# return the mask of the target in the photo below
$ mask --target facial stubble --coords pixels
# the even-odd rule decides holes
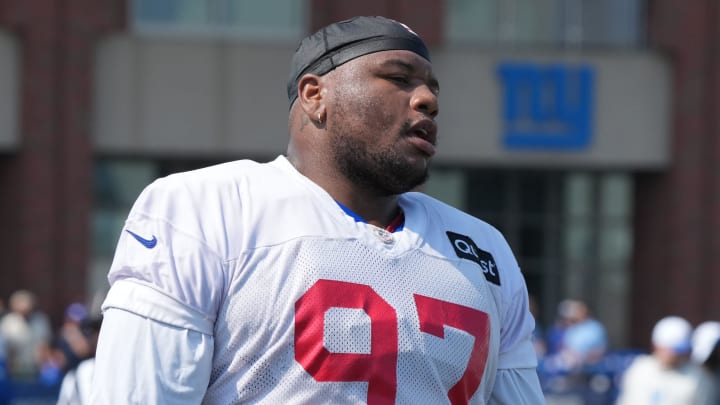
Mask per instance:
[[[379,196],[388,196],[400,194],[412,190],[425,182],[430,177],[427,165],[420,169],[414,167],[408,159],[400,154],[393,143],[381,149],[371,144],[361,136],[353,136],[350,128],[344,128],[342,124],[336,126],[332,148],[333,156],[336,165],[344,177],[359,187],[369,190]],[[405,123],[400,130],[394,137],[399,141],[407,136],[410,123]]]

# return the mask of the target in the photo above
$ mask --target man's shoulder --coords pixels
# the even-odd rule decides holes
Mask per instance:
[[[234,183],[245,178],[255,178],[261,174],[271,172],[275,170],[270,163],[262,163],[254,160],[242,159],[217,164],[188,171],[174,173],[160,179],[162,183],[168,184],[179,183],[198,183],[219,185],[231,183]]]
[[[283,171],[273,162],[262,163],[254,160],[245,159],[226,162],[193,170],[174,173],[157,179],[146,188],[155,194],[180,195],[192,195],[207,196],[216,194],[235,193],[250,186],[267,187],[275,183],[278,177],[283,175]]]
[[[492,225],[461,210],[425,194],[413,192],[404,194],[405,203],[422,211],[426,218],[427,225],[425,239],[433,246],[443,246],[443,252],[450,257],[456,257],[460,260],[473,262],[480,266],[486,279],[493,285],[503,290],[508,297],[512,296],[522,284],[521,277],[515,258],[503,235]]]
[[[435,216],[438,220],[442,221],[443,226],[451,230],[455,229],[461,232],[480,233],[486,236],[501,237],[500,232],[493,226],[485,221],[449,204],[429,195],[419,192],[410,192],[402,195],[407,200],[424,207],[428,212],[429,215]]]
[[[175,173],[157,179],[147,186],[136,200],[128,218],[133,218],[138,216],[160,218],[175,224],[191,222],[187,217],[192,212],[202,213],[203,221],[207,223],[211,217],[216,217],[223,221],[228,220],[227,215],[232,215],[250,199],[257,200],[258,196],[271,194],[273,187],[277,187],[281,175],[275,173],[283,171],[269,163],[261,163],[250,160],[237,160],[189,171]]]

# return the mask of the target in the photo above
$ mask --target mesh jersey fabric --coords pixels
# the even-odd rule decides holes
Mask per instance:
[[[296,171],[283,156],[267,164],[239,161],[161,178],[146,188],[134,205],[121,236],[109,276],[112,287],[103,308],[117,308],[215,337],[212,371],[203,403],[444,403],[451,394],[471,403],[487,403],[497,368],[535,368],[535,356],[529,339],[535,323],[528,311],[524,281],[509,247],[497,230],[483,222],[420,193],[406,193],[399,199],[406,216],[404,230],[391,234],[349,218],[326,192]],[[445,232],[465,235],[496,260],[501,284],[488,283],[479,264],[458,256]],[[157,242],[152,248],[139,242],[136,236]]]

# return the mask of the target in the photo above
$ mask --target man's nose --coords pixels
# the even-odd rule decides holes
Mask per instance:
[[[411,102],[411,106],[414,110],[419,111],[433,118],[437,116],[439,111],[438,100],[437,96],[428,86],[423,84],[415,89]]]

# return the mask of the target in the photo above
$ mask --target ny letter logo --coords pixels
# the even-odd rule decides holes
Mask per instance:
[[[549,65],[543,64],[511,62],[502,64],[497,68],[504,94],[503,111],[503,143],[507,149],[583,150],[590,145],[592,137],[593,113],[594,71],[587,65],[572,66],[553,64]]]

